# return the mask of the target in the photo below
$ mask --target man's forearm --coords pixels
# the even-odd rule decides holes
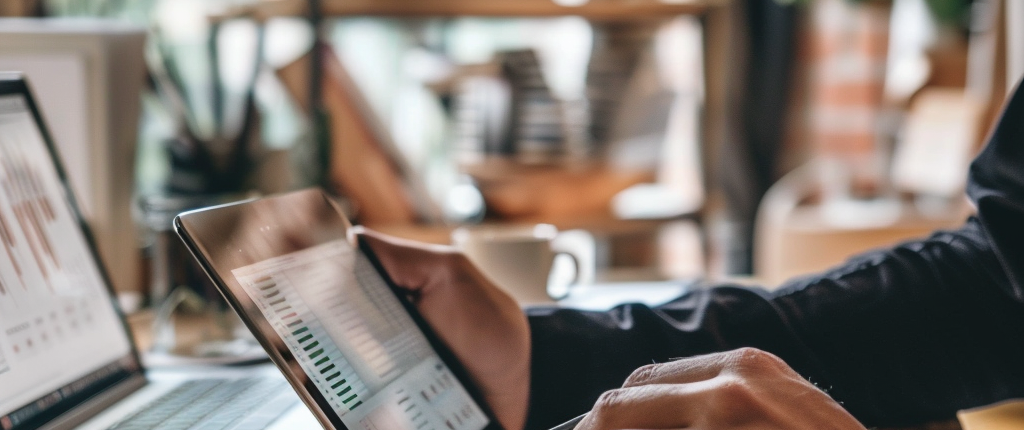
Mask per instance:
[[[804,376],[821,385],[866,425],[904,425],[951,418],[957,410],[1024,394],[1024,344],[1018,340],[1024,329],[1024,305],[1007,297],[1003,287],[1007,281],[977,222],[972,221],[960,230],[859,257],[830,272],[794,281],[771,294],[762,290],[725,286],[694,292],[655,309],[637,305],[620,306],[608,312],[587,312],[570,310],[534,311],[530,317],[534,346],[530,428],[544,428],[585,411],[604,390],[617,387],[635,367],[679,357],[750,346],[775,353]]]

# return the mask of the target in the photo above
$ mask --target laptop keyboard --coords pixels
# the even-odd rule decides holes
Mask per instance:
[[[188,381],[145,406],[137,412],[109,428],[111,430],[148,430],[152,429],[171,430],[185,429],[208,430],[254,430],[265,429],[278,417],[298,402],[297,397],[290,396],[283,401],[269,401],[281,397],[282,392],[292,392],[285,381],[254,378],[250,379],[221,379]]]

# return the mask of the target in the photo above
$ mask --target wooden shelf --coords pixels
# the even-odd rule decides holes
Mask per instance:
[[[568,219],[589,215],[609,213],[612,199],[617,193],[633,185],[654,180],[654,172],[617,169],[603,163],[591,162],[568,162],[524,163],[509,158],[489,157],[477,162],[460,164],[459,169],[473,178],[482,193],[490,215],[504,220],[539,220],[546,221]]]
[[[587,216],[559,219],[546,219],[540,218],[509,221],[489,221],[482,226],[521,226],[539,223],[546,223],[555,225],[560,231],[579,229],[586,230],[598,236],[605,237],[653,234],[669,220],[629,220],[617,219],[607,214],[597,214]],[[427,243],[447,245],[451,245],[451,234],[459,226],[451,225],[391,224],[366,224],[369,229],[393,236]]]
[[[323,15],[337,17],[352,16],[406,17],[411,18],[465,16],[496,17],[534,17],[579,16],[593,20],[615,21],[664,18],[670,16],[702,13],[709,8],[726,4],[730,0],[592,0],[581,6],[564,6],[549,0],[322,0]],[[303,16],[307,14],[307,0],[265,0],[256,4],[229,8],[213,18],[224,19],[246,16],[260,20],[280,16]]]
[[[581,160],[555,159],[546,161],[524,162],[512,156],[501,156],[489,155],[477,160],[468,161],[460,160],[458,164],[459,170],[479,180],[491,182],[506,180],[510,178],[533,175],[554,173],[563,174],[567,173],[577,175],[607,170],[609,169],[606,163],[593,160]]]

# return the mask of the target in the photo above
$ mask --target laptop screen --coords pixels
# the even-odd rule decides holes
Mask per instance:
[[[119,381],[138,369],[132,347],[121,319],[115,309],[105,278],[68,197],[69,192],[62,181],[40,126],[35,119],[25,91],[9,91],[11,80],[0,84],[0,428],[6,430],[35,426]]]

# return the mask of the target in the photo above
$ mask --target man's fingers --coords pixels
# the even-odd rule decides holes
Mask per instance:
[[[651,364],[636,369],[627,379],[623,385],[624,388],[655,384],[682,384],[709,380],[719,375],[728,363],[728,359],[725,354],[712,354],[710,355],[696,356],[665,363]]]
[[[709,411],[709,407],[715,407],[718,400],[729,396],[740,399],[749,398],[752,394],[743,392],[748,389],[735,378],[727,377],[718,377],[708,380],[685,384],[655,384],[616,389],[604,393],[584,420],[577,426],[575,430],[652,429],[683,429],[696,427]]]
[[[792,373],[782,360],[771,354],[754,348],[742,348],[725,352],[691,357],[670,362],[644,366],[634,371],[625,382],[623,387],[631,387],[654,384],[683,384],[708,380],[725,373],[734,373],[744,375],[776,374],[780,372]]]
[[[810,429],[864,429],[859,423],[827,395],[803,379],[775,355],[752,348],[742,348],[736,350],[690,358],[667,363],[646,366],[633,373],[622,388],[604,393],[584,420],[576,426],[577,430],[660,429]]]
[[[401,251],[422,252],[451,252],[451,247],[424,243],[392,236],[358,225],[351,228],[350,232],[358,237],[366,237],[376,252],[376,245]]]
[[[453,256],[451,248],[439,245],[430,245],[389,236],[360,226],[351,228],[351,233],[359,240],[365,241],[373,251],[385,270],[398,286],[413,291],[418,291],[430,285],[430,281],[440,273],[439,268],[443,268],[445,263],[444,259]]]

